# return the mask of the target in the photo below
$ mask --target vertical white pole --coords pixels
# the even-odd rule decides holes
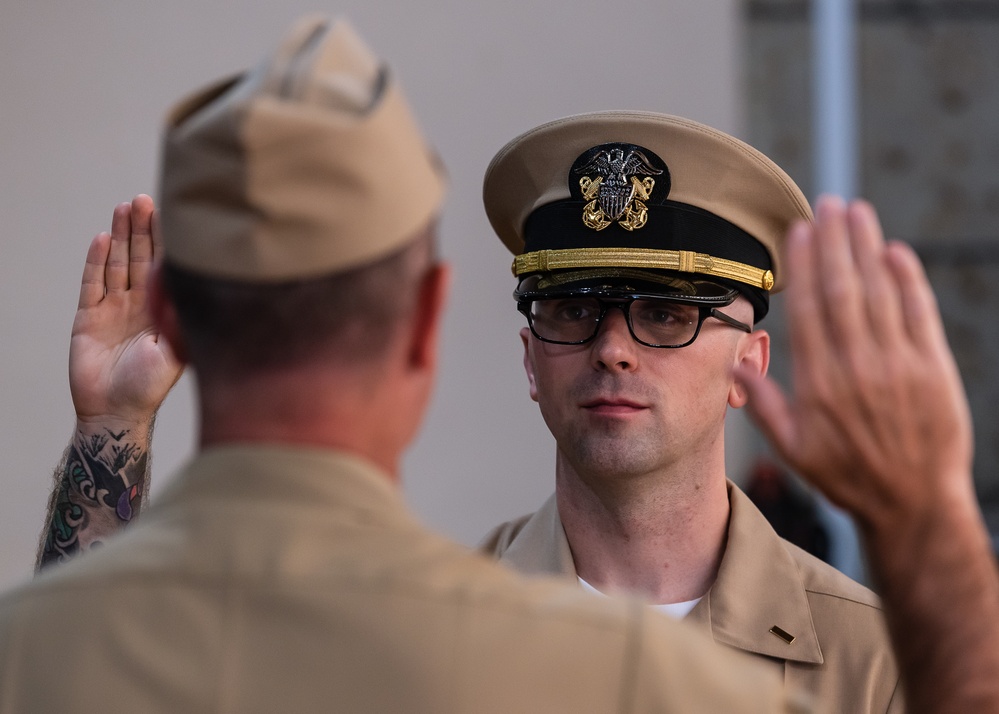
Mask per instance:
[[[813,148],[815,189],[817,193],[834,193],[848,199],[857,196],[858,177],[856,24],[856,11],[855,0],[812,0],[813,76]]]
[[[859,183],[858,162],[858,132],[856,13],[856,0],[812,0],[813,84],[813,140],[814,186],[816,194],[835,194],[847,199],[856,198]],[[830,534],[830,562],[847,575],[862,583],[867,579],[860,552],[859,538],[852,522],[846,514],[819,495],[820,510]]]

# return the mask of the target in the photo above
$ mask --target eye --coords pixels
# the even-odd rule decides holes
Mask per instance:
[[[647,325],[665,327],[690,324],[695,318],[698,309],[694,306],[655,300],[636,300],[631,307],[632,319]]]
[[[592,321],[598,313],[597,305],[592,300],[580,299],[562,299],[560,300],[546,301],[541,310],[552,320],[567,324],[571,323]]]

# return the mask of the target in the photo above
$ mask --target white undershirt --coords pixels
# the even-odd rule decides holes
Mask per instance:
[[[676,619],[684,619],[702,598],[699,597],[692,600],[683,602],[649,605],[653,608]],[[604,596],[605,595],[577,575],[577,579],[584,590],[599,595]]]

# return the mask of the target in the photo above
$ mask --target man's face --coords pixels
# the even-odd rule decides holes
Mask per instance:
[[[722,451],[723,427],[727,405],[741,407],[746,399],[732,379],[734,365],[747,360],[765,373],[769,356],[769,337],[762,331],[746,334],[710,317],[705,321],[695,342],[680,349],[647,348],[632,339],[621,310],[610,309],[595,340],[582,345],[556,345],[537,340],[526,327],[522,332],[531,397],[538,402],[543,416],[557,442],[560,453],[580,476],[606,479],[634,477],[718,457]],[[751,324],[753,317],[752,307],[743,297],[721,311]]]

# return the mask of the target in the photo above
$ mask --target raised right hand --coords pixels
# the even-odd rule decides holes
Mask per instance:
[[[954,498],[974,505],[974,493],[970,476],[973,451],[971,417],[958,371],[948,345],[934,295],[919,261],[908,245],[886,242],[872,206],[859,200],[848,206],[830,197],[820,200],[814,225],[796,225],[788,240],[789,283],[787,305],[792,351],[793,394],[785,396],[775,383],[747,374],[742,377],[750,394],[750,410],[777,451],[791,466],[857,519],[862,528],[879,527],[890,533],[914,525],[922,515],[939,510],[943,501]]]
[[[93,425],[104,424],[148,426],[165,397],[182,372],[182,365],[175,359],[166,343],[155,330],[147,306],[147,287],[152,265],[162,252],[158,222],[152,199],[146,195],[139,195],[130,202],[115,206],[110,233],[99,233],[91,243],[83,275],[79,303],[72,330],[69,366],[70,388],[79,423]]]

